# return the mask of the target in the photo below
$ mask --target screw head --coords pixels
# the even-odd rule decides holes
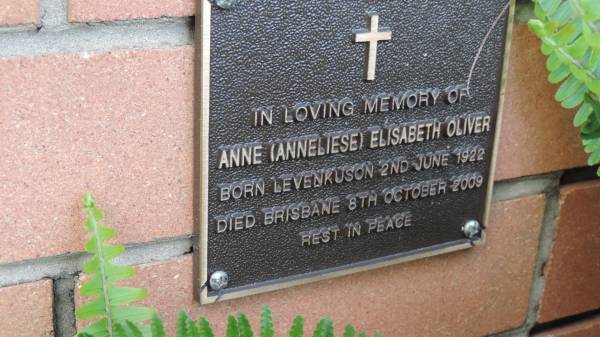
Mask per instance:
[[[236,5],[238,1],[239,0],[215,0],[215,4],[219,7],[223,9],[230,9]]]
[[[481,233],[482,227],[481,229],[481,224],[476,220],[472,220],[468,221],[463,225],[462,230],[465,236],[469,239],[473,239]]]
[[[211,275],[209,282],[209,284],[212,290],[221,290],[227,287],[229,281],[229,277],[227,273],[223,271],[217,271]]]

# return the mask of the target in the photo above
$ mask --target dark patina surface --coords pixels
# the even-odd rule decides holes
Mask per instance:
[[[461,228],[469,220],[485,221],[488,189],[498,108],[508,12],[492,32],[475,70],[470,88],[471,97],[458,104],[451,105],[440,103],[433,106],[376,114],[356,114],[351,117],[284,124],[280,113],[275,113],[273,126],[253,127],[253,109],[266,106],[293,106],[300,102],[348,98],[357,103],[366,95],[465,85],[474,57],[488,30],[505,5],[503,1],[427,0],[392,1],[316,0],[288,1],[245,0],[230,9],[212,8],[210,63],[210,90],[208,176],[208,214],[201,214],[208,223],[207,274],[225,270],[231,279],[223,294],[300,278],[307,278],[407,255],[416,255],[469,242]],[[462,137],[440,139],[419,143],[306,159],[218,170],[219,154],[224,146],[257,142],[261,143],[307,135],[421,121],[460,116],[468,113],[482,113],[492,117],[490,132]],[[267,193],[263,196],[232,201],[221,201],[219,184],[262,178],[266,181],[282,175],[366,162],[375,162],[400,156],[411,158],[423,153],[471,147],[479,146],[486,150],[484,161],[417,172],[413,170],[400,175],[281,194]],[[436,179],[450,180],[452,177],[475,172],[482,174],[485,179],[483,186],[471,190],[348,212],[269,226],[258,225],[248,230],[217,233],[216,217],[234,213],[253,212],[265,208],[334,197],[344,198],[350,194]],[[313,229],[344,224],[379,216],[393,215],[402,212],[411,212],[414,226],[397,230],[349,239],[345,236],[329,243],[302,247],[299,233]],[[369,30],[369,17],[372,13],[379,15],[379,28],[393,32],[392,40],[378,43],[376,77],[375,81],[365,81],[366,51],[369,44],[353,42],[353,33]],[[217,292],[209,289],[209,296],[216,296]]]

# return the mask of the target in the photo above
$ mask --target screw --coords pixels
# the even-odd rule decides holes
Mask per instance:
[[[221,8],[224,9],[230,9],[236,5],[238,1],[239,0],[215,0],[216,5]]]
[[[218,291],[223,289],[227,287],[229,281],[229,277],[227,273],[223,271],[217,271],[211,275],[209,283],[211,288],[212,289]]]
[[[466,222],[462,229],[463,232],[468,239],[473,239],[478,235],[480,234],[482,228],[481,227],[480,223],[476,220],[471,220]]]

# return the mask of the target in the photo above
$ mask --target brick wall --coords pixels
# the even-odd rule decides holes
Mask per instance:
[[[0,6],[0,197],[0,331],[7,336],[71,336],[82,323],[74,318],[74,307],[81,302],[76,292],[85,255],[81,253],[85,236],[80,201],[84,191],[93,191],[107,215],[106,222],[119,229],[119,240],[130,247],[120,263],[139,266],[139,273],[131,283],[148,288],[152,294],[144,303],[158,307],[172,332],[174,320],[180,308],[209,317],[221,333],[228,312],[243,310],[256,322],[261,304],[272,305],[279,333],[283,336],[295,314],[304,314],[311,325],[320,317],[331,314],[338,323],[351,322],[370,332],[380,331],[386,336],[528,336],[531,330],[535,336],[592,336],[598,333],[600,266],[600,184],[583,167],[586,160],[571,121],[574,112],[563,110],[551,99],[556,88],[545,83],[544,59],[538,50],[538,42],[523,23],[530,9],[521,3],[514,36],[489,235],[486,244],[475,249],[200,308],[192,300],[193,148],[193,91],[192,0],[142,1],[40,0],[5,1]]]

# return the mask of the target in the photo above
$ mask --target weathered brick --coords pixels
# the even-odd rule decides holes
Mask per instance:
[[[142,18],[179,17],[193,16],[195,13],[195,0],[130,0],[125,2],[120,0],[106,0],[102,1],[88,0],[70,0],[69,7],[69,20],[76,22],[109,21]]]
[[[14,337],[50,337],[54,336],[53,328],[52,285],[51,279],[38,282],[8,287],[0,289],[0,335]]]
[[[0,263],[83,250],[85,234],[83,227],[82,196],[88,191],[94,193],[100,206],[106,211],[106,223],[119,228],[119,239],[123,242],[142,242],[164,237],[173,237],[191,233],[193,221],[193,48],[186,47],[177,49],[135,50],[96,54],[78,54],[0,59],[0,132],[2,143],[0,150],[0,243]]]
[[[0,26],[9,26],[31,24],[35,24],[39,23],[39,0],[3,0],[0,4]]]
[[[595,316],[576,323],[552,329],[551,330],[535,334],[531,337],[589,337],[600,336],[600,315]]]
[[[536,36],[529,32],[526,25],[516,25],[513,35],[507,86],[496,172],[496,179],[500,180],[561,170],[586,165],[586,156],[572,122],[575,112],[563,109],[553,98],[558,87],[548,84],[544,57],[539,50],[540,43]]]
[[[600,293],[597,288],[600,283],[600,210],[597,205],[600,198],[600,182],[588,182],[571,185],[562,189],[560,199],[560,214],[555,236],[554,246],[548,263],[545,269],[546,283],[541,304],[539,322],[546,322],[592,310],[600,307]]]
[[[227,314],[240,310],[248,313],[254,325],[258,327],[258,315],[263,304],[269,304],[273,309],[278,335],[285,335],[295,315],[304,314],[311,329],[322,316],[331,315],[337,323],[338,332],[347,322],[373,333],[378,330],[385,336],[459,336],[463,337],[480,336],[520,326],[526,318],[529,294],[533,273],[544,206],[544,196],[534,196],[517,200],[496,203],[493,207],[487,242],[484,246],[465,251],[307,285],[201,307],[193,302],[192,271],[193,260],[190,255],[174,261],[142,266],[132,284],[150,289],[150,296],[143,304],[157,307],[167,324],[168,330],[172,333],[179,309],[186,308],[195,316],[202,315],[210,319],[217,331],[217,335],[223,335]]]

